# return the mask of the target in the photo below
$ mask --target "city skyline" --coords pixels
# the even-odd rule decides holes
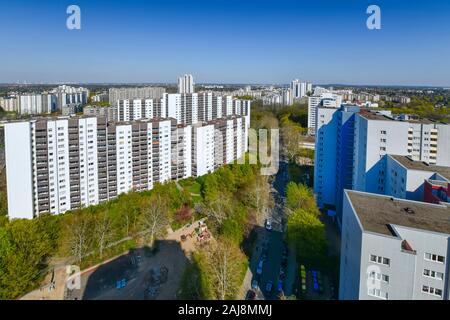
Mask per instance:
[[[382,30],[369,30],[366,26],[368,1],[342,1],[338,4],[325,0],[314,3],[286,1],[275,6],[267,2],[258,2],[258,6],[251,2],[216,1],[212,4],[201,1],[187,4],[175,0],[146,3],[131,0],[127,4],[79,1],[75,3],[81,8],[81,30],[67,30],[66,25],[68,2],[41,1],[38,5],[30,1],[17,1],[0,13],[2,29],[11,28],[16,32],[5,34],[3,38],[9,49],[0,53],[3,66],[0,83],[30,82],[129,83],[173,82],[180,74],[193,73],[197,83],[287,83],[292,79],[298,78],[317,83],[450,87],[450,65],[441,63],[450,55],[450,45],[441,39],[450,31],[450,26],[445,20],[450,10],[450,5],[444,2],[425,4],[415,0],[405,4],[380,1]]]

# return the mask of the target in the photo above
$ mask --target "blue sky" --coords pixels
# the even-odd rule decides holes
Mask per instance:
[[[293,78],[310,80],[316,83],[380,84],[450,86],[450,1],[396,0],[377,1],[355,0],[313,0],[303,1],[225,0],[191,1],[168,0],[148,1],[129,0],[125,1],[36,0],[0,0],[0,82],[28,81],[35,82],[175,82],[177,76],[184,73],[193,73],[196,82],[247,83],[287,83]],[[371,4],[380,5],[382,17],[382,30],[366,29],[366,9]],[[66,25],[66,7],[75,3],[81,7],[81,30],[67,30]]]

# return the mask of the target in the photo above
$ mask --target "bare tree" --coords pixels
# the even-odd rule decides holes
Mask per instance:
[[[300,151],[301,147],[301,130],[292,125],[288,124],[283,126],[281,130],[285,154],[286,154],[290,161],[294,161],[296,157]]]
[[[147,203],[145,203],[142,209],[142,213],[140,217],[140,222],[142,227],[142,231],[148,232],[150,246],[153,245],[154,238],[164,235],[166,230],[169,223],[168,204],[161,197],[160,195],[156,195],[150,199]]]
[[[66,219],[64,227],[65,231],[65,239],[64,244],[68,251],[71,256],[75,258],[78,263],[81,263],[83,257],[87,254],[90,249],[92,242],[92,231],[93,227],[92,218],[89,214],[87,214],[77,211],[70,216],[70,218]]]
[[[216,197],[212,200],[210,200],[205,209],[208,217],[208,220],[212,221],[218,225],[221,225],[228,216],[232,199],[228,194],[223,192],[219,192]]]
[[[254,201],[258,219],[264,216],[267,210],[269,210],[273,205],[273,198],[270,192],[270,184],[267,176],[258,176],[255,182],[253,193],[254,197]]]
[[[96,217],[94,229],[98,248],[100,257],[101,259],[103,256],[103,252],[112,239],[113,237],[113,233],[112,222],[110,218],[106,212],[102,212]]]
[[[245,261],[245,257],[238,247],[226,240],[220,240],[214,243],[211,243],[209,247],[205,250],[208,271],[215,297],[220,300],[233,299],[237,293],[241,284],[242,262]]]

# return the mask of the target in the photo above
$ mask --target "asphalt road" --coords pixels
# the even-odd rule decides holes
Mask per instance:
[[[265,299],[277,299],[278,293],[277,289],[279,278],[280,269],[282,262],[282,256],[285,246],[284,241],[284,233],[285,229],[284,222],[284,199],[286,186],[289,181],[288,172],[288,164],[281,160],[279,170],[272,184],[272,192],[276,204],[274,209],[269,212],[269,216],[272,220],[273,231],[268,231],[261,227],[258,231],[258,238],[254,252],[251,261],[250,266],[253,278],[258,280],[260,291]],[[266,258],[263,264],[262,274],[258,275],[256,271],[258,264],[261,259],[263,252],[266,252]],[[266,291],[266,285],[272,280],[272,290],[270,293]],[[287,284],[283,283],[283,291]],[[263,247],[267,247],[266,251]]]

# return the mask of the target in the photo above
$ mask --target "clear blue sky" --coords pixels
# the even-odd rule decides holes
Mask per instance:
[[[450,86],[450,1],[398,0],[367,1],[363,0],[321,0],[295,1],[233,0],[185,1],[171,0],[146,1],[128,0],[124,1],[0,0],[0,37],[2,41],[0,52],[0,82],[26,81],[31,82],[175,82],[178,75],[192,72],[196,82],[249,83],[287,83],[293,78],[307,79],[317,83],[432,85]],[[371,4],[380,5],[382,12],[382,30],[372,32],[366,28],[366,8]],[[67,30],[66,25],[66,7],[75,3],[81,7],[81,30]]]

